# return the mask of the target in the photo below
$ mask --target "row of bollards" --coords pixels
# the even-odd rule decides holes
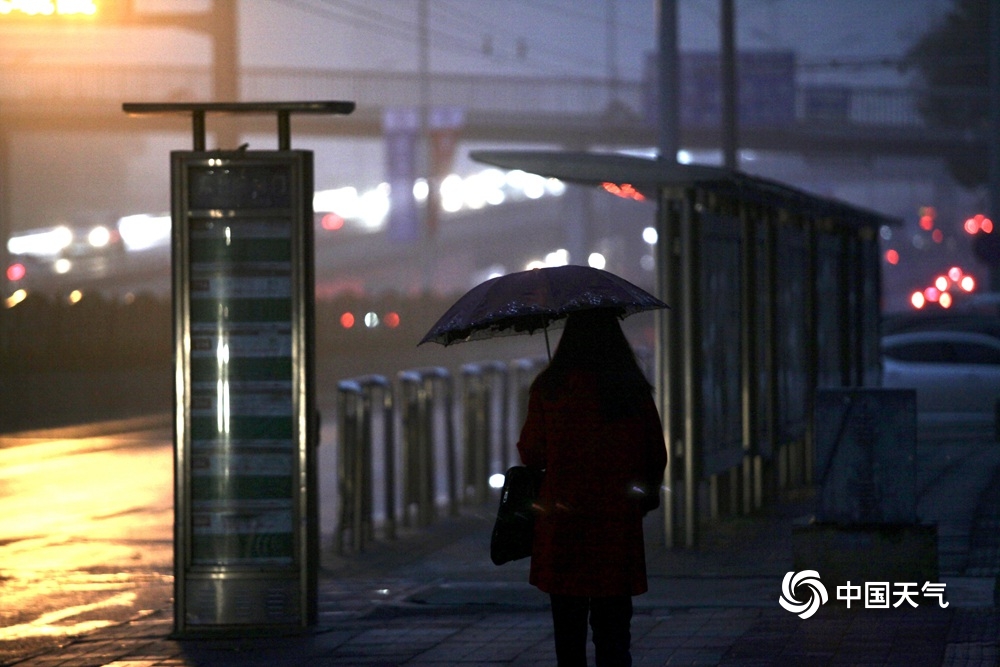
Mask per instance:
[[[374,539],[377,522],[385,539],[395,539],[398,527],[424,527],[434,521],[442,510],[454,516],[462,505],[484,504],[490,497],[490,479],[519,461],[510,435],[523,422],[530,383],[545,363],[543,359],[521,359],[508,363],[494,361],[463,365],[457,379],[443,366],[401,371],[393,381],[377,374],[340,381],[337,388],[339,521],[336,530],[337,553],[357,552]]]

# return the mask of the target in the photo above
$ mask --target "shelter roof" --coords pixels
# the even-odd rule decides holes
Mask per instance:
[[[772,207],[786,209],[810,217],[832,218],[837,223],[855,227],[902,225],[901,219],[833,199],[819,196],[779,182],[735,170],[705,165],[683,164],[672,161],[614,153],[582,152],[546,150],[482,150],[469,153],[473,160],[506,169],[516,169],[580,184],[627,183],[645,194],[656,195],[663,190],[694,188],[705,190]]]

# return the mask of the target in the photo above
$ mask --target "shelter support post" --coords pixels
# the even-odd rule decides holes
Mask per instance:
[[[777,463],[780,459],[778,431],[778,404],[780,397],[777,372],[778,336],[777,242],[778,224],[774,212],[769,211],[765,217],[764,255],[765,289],[766,296],[764,316],[764,357],[767,398],[764,418],[769,458],[757,455],[758,466],[756,470],[754,508],[760,510],[765,500],[772,496],[777,485]]]
[[[850,324],[852,315],[850,307],[851,272],[854,264],[850,261],[851,245],[849,235],[839,230],[837,234],[840,246],[840,257],[836,301],[838,313],[838,321]],[[853,386],[852,367],[852,346],[851,342],[852,334],[849,327],[845,328],[839,340],[840,348],[840,385],[846,387]]]
[[[807,225],[807,235],[806,239],[807,253],[805,302],[806,386],[805,406],[807,418],[805,426],[804,457],[804,483],[811,486],[814,478],[815,442],[815,426],[813,417],[815,406],[815,395],[818,384],[819,369],[818,314],[818,222],[811,219]]]
[[[698,544],[698,507],[700,474],[699,458],[702,454],[700,446],[702,413],[700,404],[701,376],[701,349],[700,269],[699,235],[700,217],[697,211],[695,193],[689,189],[685,194],[680,233],[680,272],[682,285],[681,308],[683,321],[682,343],[684,423],[683,442],[684,488],[684,544],[690,549]]]
[[[759,390],[757,354],[758,345],[757,326],[757,234],[756,213],[746,205],[741,205],[740,212],[742,226],[741,327],[741,386],[742,434],[744,454],[742,469],[742,512],[749,515],[753,508],[754,490],[757,486],[753,472],[753,459],[758,456],[757,431],[759,404]]]
[[[677,408],[680,397],[677,389],[681,357],[678,318],[666,310],[656,310],[655,315],[656,338],[655,355],[655,389],[663,427],[664,438],[668,452],[668,460],[665,472],[662,499],[665,547],[671,548],[677,545],[677,514],[679,507],[676,497],[678,473],[675,443],[680,440],[681,433],[677,417]],[[656,262],[657,296],[668,303],[679,304],[679,281],[673,277],[679,275],[679,263],[676,251],[680,224],[680,216],[677,208],[665,190],[661,191],[658,202],[657,227],[659,249]]]
[[[206,147],[206,123],[204,110],[194,110],[192,113],[192,142],[194,151],[205,151]]]

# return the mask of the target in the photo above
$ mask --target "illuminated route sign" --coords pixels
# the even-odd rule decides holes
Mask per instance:
[[[101,12],[101,3],[97,0],[0,0],[0,18],[9,17],[79,17],[96,16]]]
[[[297,151],[227,153],[172,152],[175,356],[179,360],[176,389],[177,564],[176,623],[180,630],[307,624],[314,587],[310,585],[316,520],[312,510],[313,443],[316,436],[310,370],[312,342],[312,153]]]

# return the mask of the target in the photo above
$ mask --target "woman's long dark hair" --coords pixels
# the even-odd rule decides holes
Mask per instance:
[[[552,396],[564,386],[567,375],[573,371],[586,371],[596,374],[602,413],[608,419],[630,415],[637,407],[641,399],[652,391],[652,387],[637,363],[634,353],[619,324],[616,312],[610,309],[590,309],[571,313],[567,319],[558,347],[549,365],[535,380],[543,395]]]

